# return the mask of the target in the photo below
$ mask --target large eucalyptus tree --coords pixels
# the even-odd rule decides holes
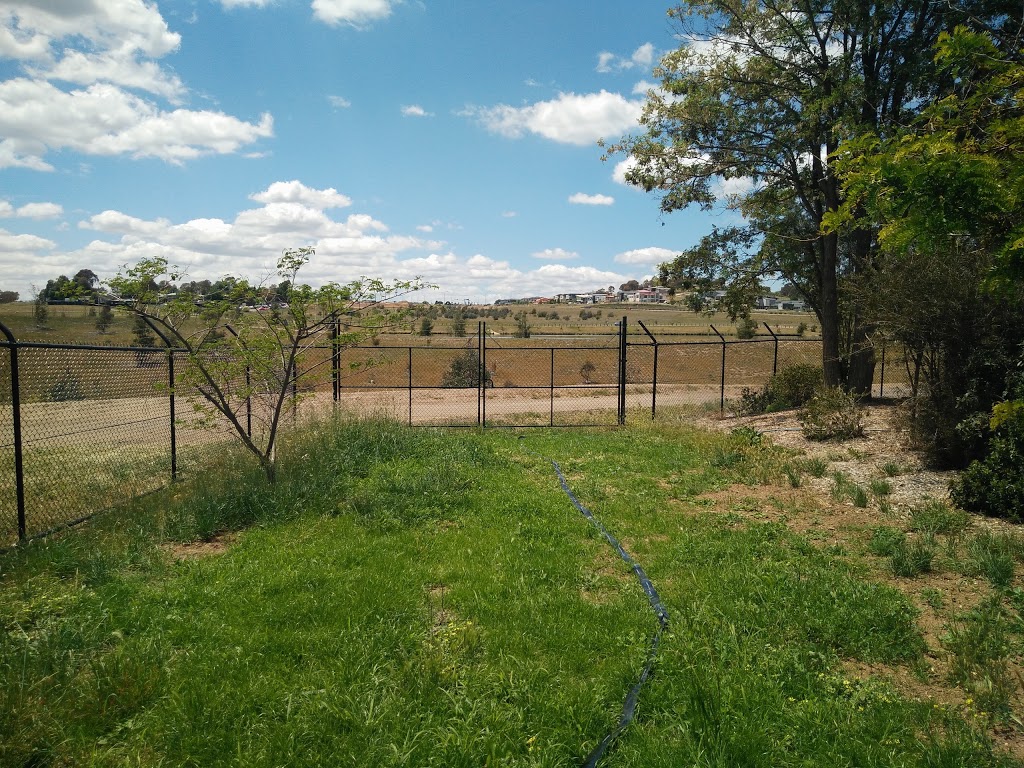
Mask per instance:
[[[940,34],[960,24],[993,28],[1016,18],[1005,0],[687,0],[669,12],[683,44],[663,58],[655,73],[661,84],[649,92],[641,123],[645,131],[609,147],[610,154],[625,153],[633,158],[626,180],[661,195],[661,210],[667,214],[694,204],[710,211],[725,202],[738,214],[736,224],[722,227],[660,269],[663,281],[696,291],[727,287],[730,309],[743,315],[761,279],[777,275],[797,286],[820,320],[826,383],[869,392],[874,368],[871,319],[845,298],[847,280],[870,278],[880,268],[876,229],[866,224],[838,230],[822,226],[844,203],[844,191],[832,159],[841,146],[868,133],[884,138],[897,130],[948,87],[934,63],[934,46]]]

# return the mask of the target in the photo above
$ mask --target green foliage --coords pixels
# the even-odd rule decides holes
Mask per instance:
[[[458,337],[466,337],[466,323],[465,316],[461,308],[457,308],[454,312],[451,327],[453,336]]]
[[[0,304],[17,302],[19,299],[19,293],[15,291],[4,290],[0,290]]]
[[[418,280],[389,283],[367,277],[342,285],[330,281],[316,289],[296,282],[299,273],[314,254],[312,247],[285,250],[278,262],[278,275],[287,287],[288,305],[243,315],[239,308],[261,304],[268,291],[239,277],[228,276],[209,286],[201,301],[193,286],[165,302],[161,292],[183,276],[163,258],[146,258],[127,268],[108,283],[112,294],[132,302],[126,309],[135,316],[138,344],[143,326],[152,323],[171,344],[185,350],[189,361],[177,385],[190,388],[203,398],[196,406],[209,424],[223,419],[243,446],[255,456],[269,479],[275,477],[275,452],[282,412],[298,396],[299,360],[308,347],[329,343],[341,348],[358,345],[375,336],[386,324],[395,322],[398,316],[384,305],[400,296],[426,286]],[[248,407],[256,402],[252,415],[256,426],[250,431],[247,427]]]
[[[969,612],[952,627],[944,643],[951,656],[951,676],[953,681],[965,687],[977,702],[976,710],[989,720],[1004,721],[1008,717],[1011,698],[1017,693],[1018,687],[1007,664],[1010,647],[1009,617],[999,595],[995,594],[987,598],[976,608]]]
[[[113,312],[109,304],[103,304],[100,308],[96,318],[95,325],[98,332],[102,334],[107,332],[113,322]]]
[[[890,557],[899,549],[906,546],[906,533],[890,526],[879,526],[872,529],[871,537],[868,543],[868,551],[875,555],[882,557]]]
[[[1006,588],[1011,584],[1015,571],[1015,559],[1020,556],[1022,549],[1020,541],[1015,537],[1005,533],[999,534],[987,530],[983,530],[976,533],[967,543],[966,548],[969,564],[973,572],[985,576],[995,587]]]
[[[84,400],[85,396],[79,378],[69,365],[64,370],[56,375],[47,390],[47,399],[53,402],[76,401]]]
[[[525,312],[521,312],[516,315],[516,328],[513,334],[514,338],[530,338],[531,334],[531,328],[527,320],[527,316]]]
[[[420,336],[431,336],[433,331],[433,323],[430,317],[422,317],[418,331]]]
[[[856,396],[839,387],[822,389],[812,397],[801,410],[799,416],[803,433],[809,440],[841,440],[863,436],[863,411]]]
[[[971,523],[969,515],[962,510],[954,507],[942,500],[930,500],[913,506],[910,511],[910,525],[911,529],[925,534],[955,536],[961,533],[969,527]]]
[[[896,545],[890,555],[890,565],[894,575],[901,577],[912,577],[932,571],[932,562],[938,550],[932,536],[924,536],[911,539],[906,539]]]
[[[742,391],[739,412],[745,414],[756,414],[773,412],[795,408],[805,405],[823,385],[823,374],[821,368],[807,364],[797,364],[782,368],[778,373],[772,376],[762,390],[754,391],[746,388]]]
[[[1024,465],[1024,415],[1020,413],[998,425],[990,439],[988,456],[979,461],[974,461],[951,485],[951,498],[960,507],[979,514],[1007,519],[1014,522],[1024,522],[1024,474],[1021,470]]]
[[[748,316],[741,318],[737,325],[736,330],[737,338],[746,340],[755,338],[759,324]]]
[[[48,320],[49,312],[47,300],[45,292],[39,291],[36,295],[33,301],[33,316],[36,326],[41,328],[45,328]]]
[[[441,386],[445,388],[478,388],[480,383],[480,357],[478,351],[474,348],[470,347],[453,359],[448,369],[443,376]],[[489,387],[493,386],[492,372],[485,369],[483,373],[485,386]]]

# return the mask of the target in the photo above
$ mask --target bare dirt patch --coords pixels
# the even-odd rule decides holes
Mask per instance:
[[[185,561],[202,559],[223,554],[237,541],[238,533],[224,533],[208,540],[193,542],[172,544],[167,548],[174,561]]]

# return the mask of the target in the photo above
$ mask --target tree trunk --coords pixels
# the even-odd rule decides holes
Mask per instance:
[[[834,233],[822,238],[821,270],[820,277],[819,318],[821,322],[822,346],[822,364],[825,385],[829,387],[841,386],[844,382],[841,349],[841,331],[838,292],[837,265],[838,239]]]
[[[847,367],[846,386],[853,394],[870,396],[872,391],[875,365],[875,353],[867,329],[862,323],[855,321],[851,342],[852,346],[849,355]]]

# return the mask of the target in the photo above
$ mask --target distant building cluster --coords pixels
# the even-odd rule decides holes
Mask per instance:
[[[497,305],[514,304],[580,304],[584,305],[614,303],[628,303],[649,304],[664,303],[669,301],[670,289],[666,287],[641,288],[634,290],[622,290],[610,286],[606,289],[599,289],[591,292],[567,293],[561,293],[553,297],[529,297],[517,299],[499,299],[493,302]]]

